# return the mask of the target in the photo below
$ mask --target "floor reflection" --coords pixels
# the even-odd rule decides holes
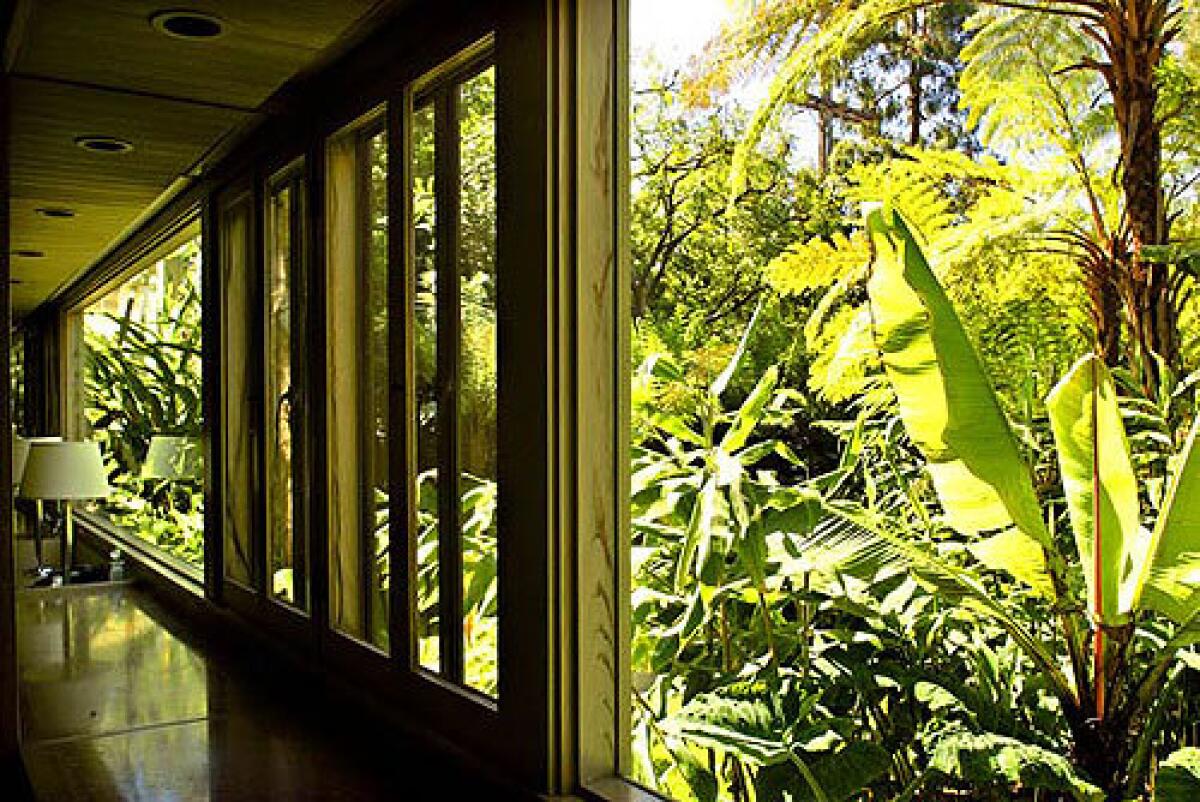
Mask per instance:
[[[21,663],[23,724],[25,743],[126,731],[158,724],[203,719],[209,715],[207,667],[203,658],[144,612],[127,591],[41,591],[19,594],[19,651]]]
[[[35,591],[19,593],[18,614],[25,761],[32,786],[41,800],[273,800],[415,798],[413,791],[431,777],[459,778],[442,783],[446,798],[495,799],[497,794],[467,784],[462,774],[406,746],[373,736],[343,711],[332,711],[313,701],[285,677],[273,682],[250,676],[200,644],[188,640],[149,596],[131,588],[80,589]]]

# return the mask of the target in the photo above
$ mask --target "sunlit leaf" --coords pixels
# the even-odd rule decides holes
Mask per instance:
[[[1112,378],[1101,360],[1093,354],[1081,359],[1046,399],[1055,440],[1073,529],[1088,590],[1089,610],[1099,610],[1105,624],[1120,624],[1126,620],[1132,606],[1132,584],[1140,574],[1146,546],[1141,537],[1137,480],[1131,463],[1130,452]],[[1094,553],[1097,537],[1100,543],[1099,560]]]
[[[1189,435],[1170,485],[1163,508],[1158,517],[1148,551],[1151,556],[1144,564],[1142,577],[1136,588],[1143,594],[1140,599],[1142,605],[1163,613],[1179,623],[1187,622],[1200,608],[1200,449],[1196,445],[1200,435],[1200,418],[1197,418]]]
[[[1020,788],[1062,792],[1081,802],[1100,802],[1105,798],[1102,790],[1079,776],[1066,757],[1039,746],[1022,742],[1012,738],[988,733],[975,734],[959,730],[951,730],[937,737],[929,762],[930,772],[978,788],[991,788],[1010,792]]]
[[[1200,798],[1200,748],[1186,747],[1176,751],[1160,764],[1155,782],[1155,802],[1193,802]]]
[[[969,535],[1014,526],[1037,547],[1052,548],[1029,471],[977,353],[952,306],[902,217],[891,209],[873,209],[866,218],[877,254],[868,285],[878,346],[908,434],[921,450],[950,525]],[[983,550],[988,557],[1020,556],[1020,563],[1010,565],[1000,562],[988,566],[1011,572],[1045,595],[1052,595],[1052,585],[1044,569],[1028,563],[1035,551],[1032,547]]]

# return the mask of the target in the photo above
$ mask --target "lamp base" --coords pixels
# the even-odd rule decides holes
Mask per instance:
[[[71,568],[68,582],[63,582],[63,570],[47,566],[37,569],[37,578],[28,586],[32,588],[44,588],[53,587],[64,584],[70,585],[95,583],[109,581],[108,566],[76,565]]]

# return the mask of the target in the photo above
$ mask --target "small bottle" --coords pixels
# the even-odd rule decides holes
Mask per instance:
[[[120,549],[115,549],[110,552],[109,581],[114,582],[120,582],[125,580],[125,565]]]

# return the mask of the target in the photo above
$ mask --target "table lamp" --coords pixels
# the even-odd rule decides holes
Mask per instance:
[[[27,498],[62,501],[65,509],[65,524],[62,545],[63,584],[69,584],[74,540],[72,505],[74,501],[104,498],[111,492],[98,443],[87,442],[54,442],[34,441],[31,445],[21,485],[21,495]]]
[[[24,470],[30,450],[33,444],[39,442],[61,442],[62,438],[58,436],[37,436],[26,438],[13,433],[13,487],[15,496],[22,481]],[[35,541],[35,553],[36,565],[29,573],[37,575],[44,575],[51,570],[47,568],[43,558],[42,527],[44,515],[43,500],[37,499],[35,507],[35,516],[33,528],[33,533]],[[14,504],[14,517],[16,512]]]
[[[14,433],[12,436],[12,460],[11,464],[12,480],[12,485],[14,490],[20,485],[25,465],[30,449],[30,441]]]
[[[30,448],[30,442],[19,435],[14,431],[12,435],[12,459],[11,463],[12,489],[15,496],[19,487]],[[39,536],[35,541],[37,566],[35,573],[42,567],[41,542]],[[17,530],[17,511],[14,504],[13,513],[12,531],[15,537]]]

